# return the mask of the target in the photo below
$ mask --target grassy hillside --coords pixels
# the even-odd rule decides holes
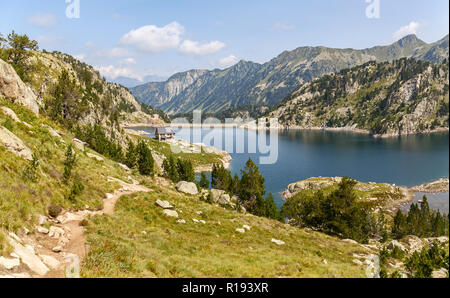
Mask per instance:
[[[0,106],[5,106],[11,108],[21,120],[31,125],[31,127],[13,121],[0,110],[0,125],[5,126],[28,146],[39,160],[39,165],[36,171],[38,177],[35,181],[25,178],[25,172],[31,163],[5,150],[4,146],[0,145],[0,234],[5,234],[7,230],[16,232],[23,227],[32,230],[37,221],[37,214],[48,215],[48,208],[52,205],[58,206],[68,209],[87,209],[96,210],[102,207],[102,202],[107,192],[111,192],[119,186],[114,183],[107,182],[107,177],[113,177],[127,179],[128,175],[118,164],[107,159],[102,163],[94,160],[86,155],[86,153],[96,153],[87,148],[84,153],[76,149],[77,161],[72,173],[74,178],[67,184],[63,183],[64,164],[67,147],[72,141],[73,136],[45,117],[37,117],[27,109],[19,105],[15,105],[4,99],[0,99]],[[84,184],[84,190],[73,201],[68,199],[74,179]],[[48,126],[65,133],[61,138],[53,137],[49,131]],[[6,243],[3,241],[0,246],[4,248]],[[0,242],[5,239],[0,236]]]
[[[82,270],[83,277],[364,277],[364,269],[352,263],[353,254],[368,253],[364,248],[315,232],[298,229],[279,222],[257,217],[244,215],[203,202],[196,197],[182,195],[173,190],[173,187],[162,187],[148,180],[147,185],[155,191],[147,194],[141,194],[124,197],[117,203],[115,215],[93,218],[87,229],[90,252]],[[177,223],[176,219],[166,217],[155,203],[159,199],[168,200],[186,223]],[[247,224],[252,229],[242,234],[235,231]],[[279,246],[271,242],[272,238],[284,241],[287,245]],[[195,223],[193,219],[203,220],[207,223]]]

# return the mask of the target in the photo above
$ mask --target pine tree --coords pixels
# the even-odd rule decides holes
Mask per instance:
[[[210,183],[208,179],[205,174],[206,173],[201,173],[201,179],[199,183],[199,186],[204,189],[209,189]]]
[[[138,144],[137,148],[138,156],[138,167],[140,174],[147,176],[153,176],[154,174],[154,160],[151,151],[146,143],[142,140]]]
[[[252,209],[254,202],[264,196],[266,192],[264,182],[265,184],[265,178],[260,174],[259,169],[253,161],[249,159],[246,164],[244,168],[241,172],[242,173],[240,182],[239,187],[239,196],[242,201],[247,204],[246,208]]]
[[[137,165],[138,157],[138,153],[135,146],[132,141],[129,141],[126,157],[125,155],[125,163],[129,168],[133,168]]]
[[[67,146],[66,155],[65,153],[66,158],[64,162],[64,166],[63,181],[65,184],[68,184],[68,182],[72,175],[72,169],[76,162],[76,155],[72,144],[69,144],[68,148]]]

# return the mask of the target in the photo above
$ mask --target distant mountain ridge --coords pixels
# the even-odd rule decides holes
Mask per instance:
[[[324,47],[301,47],[291,51],[286,51],[265,64],[260,64],[242,60],[235,65],[223,70],[192,70],[176,74],[164,82],[149,83],[131,88],[133,95],[142,102],[159,108],[170,114],[187,113],[199,108],[207,112],[217,112],[248,105],[274,105],[278,103],[302,84],[326,74],[335,73],[343,69],[354,67],[372,61],[382,62],[396,60],[402,58],[413,58],[438,64],[448,57],[448,35],[434,43],[428,44],[413,35],[409,35],[388,46],[378,46],[362,50],[346,49],[335,49]]]

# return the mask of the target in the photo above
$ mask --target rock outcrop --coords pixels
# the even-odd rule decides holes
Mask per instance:
[[[32,89],[25,84],[20,78],[15,71],[13,67],[9,64],[0,59],[0,97],[3,97],[15,103],[20,103],[28,108],[37,115],[39,114],[39,107],[37,98]]]
[[[11,152],[16,155],[26,160],[27,160],[31,161],[33,158],[33,154],[31,150],[23,143],[23,141],[3,126],[0,126],[0,145],[3,145],[6,149],[6,150]]]

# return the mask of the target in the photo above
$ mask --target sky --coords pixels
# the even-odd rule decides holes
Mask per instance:
[[[408,34],[415,34],[427,43],[436,41],[448,34],[449,22],[449,0],[309,0],[130,0],[126,1],[112,0],[0,0],[0,31],[4,36],[13,30],[21,34],[25,34],[38,41],[41,49],[62,51],[96,67],[109,81],[124,77],[137,82],[166,79],[174,73],[194,69],[228,68],[242,59],[260,63],[266,62],[283,52],[302,46],[325,46],[337,48],[353,48],[357,49],[389,44]]]

